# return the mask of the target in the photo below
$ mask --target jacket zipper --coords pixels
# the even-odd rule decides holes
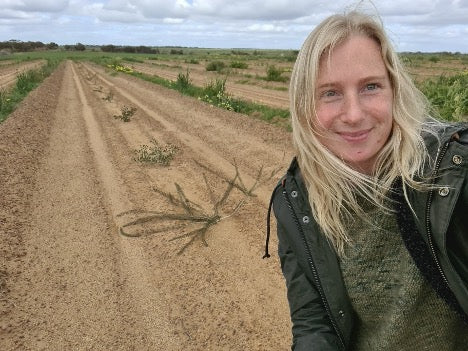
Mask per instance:
[[[317,270],[315,265],[311,254],[310,249],[307,243],[305,234],[302,228],[294,210],[292,207],[289,197],[285,189],[283,189],[282,192],[287,204],[290,211],[295,221],[300,233],[306,252],[309,265],[312,271],[313,277],[320,295],[323,304],[328,315],[332,325],[344,349],[345,349],[345,344],[343,338],[334,318],[331,313],[330,307],[323,291],[323,289],[318,276]]]
[[[438,258],[435,251],[435,247],[433,241],[433,236],[430,223],[430,208],[432,204],[433,195],[434,193],[434,189],[431,189],[429,193],[426,208],[426,232],[431,253],[438,269],[445,283],[449,286],[449,284],[444,272],[443,271]],[[431,186],[435,184],[435,177],[439,171],[440,165],[444,156],[447,151],[450,142],[446,142],[443,148],[439,153],[436,159],[436,164],[434,170],[432,174],[432,182]]]

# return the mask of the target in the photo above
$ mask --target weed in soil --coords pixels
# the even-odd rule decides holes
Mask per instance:
[[[255,197],[254,191],[259,187],[272,179],[283,169],[280,167],[273,169],[269,174],[265,175],[263,164],[259,169],[256,176],[253,184],[249,187],[246,186],[239,171],[238,166],[235,159],[232,164],[235,168],[236,174],[236,182],[232,185],[235,187],[245,195],[251,197]],[[215,171],[207,166],[197,161],[194,162],[204,169],[228,182],[231,182],[227,177],[220,173]]]
[[[112,102],[114,95],[112,91],[109,91],[105,97],[104,96],[103,100],[108,102]]]
[[[170,144],[163,146],[159,145],[155,139],[150,139],[150,145],[141,145],[139,149],[135,150],[135,155],[134,160],[139,162],[146,163],[154,164],[156,163],[164,166],[168,166],[177,152],[178,151],[178,147],[174,145]]]
[[[121,109],[121,114],[119,115],[114,115],[114,118],[122,120],[124,122],[129,122],[131,117],[134,115],[137,109],[134,107],[123,106]]]
[[[132,215],[136,215],[140,217],[125,224],[120,227],[120,234],[129,237],[137,237],[162,232],[176,230],[185,228],[190,224],[200,224],[196,228],[172,238],[171,241],[189,238],[189,240],[178,250],[177,255],[181,254],[192,244],[199,239],[204,246],[208,246],[206,236],[209,229],[221,221],[235,214],[242,206],[245,202],[245,198],[241,200],[227,213],[222,213],[221,210],[224,205],[231,194],[238,176],[236,175],[229,181],[225,190],[221,196],[217,199],[204,173],[203,176],[212,207],[210,210],[206,210],[194,202],[188,199],[180,185],[175,183],[177,195],[167,193],[158,188],[154,187],[153,190],[163,196],[173,205],[178,208],[178,213],[169,213],[153,211],[137,210],[132,210],[120,214],[117,216]],[[141,225],[161,222],[172,223],[154,230],[147,230],[141,229]]]
[[[201,206],[187,198],[182,188],[179,184],[175,183],[177,195],[166,192],[154,186],[153,190],[167,199],[167,201],[178,209],[178,213],[170,213],[154,211],[138,210],[132,210],[119,214],[118,217],[130,215],[135,218],[120,227],[120,234],[129,237],[137,237],[159,233],[170,232],[187,229],[190,225],[196,225],[195,229],[189,230],[170,239],[172,241],[189,238],[189,240],[181,247],[177,253],[179,255],[183,253],[190,245],[199,240],[207,247],[206,235],[209,229],[221,221],[234,215],[246,202],[249,197],[255,196],[254,192],[258,187],[274,177],[281,169],[273,169],[270,174],[265,176],[263,167],[260,168],[253,184],[248,188],[243,181],[236,163],[234,162],[236,173],[232,178],[228,178],[220,174],[199,162],[194,161],[199,165],[213,174],[221,178],[228,184],[223,194],[219,197],[216,196],[204,173],[203,178],[206,186],[206,190],[212,206],[211,210],[206,210]],[[238,189],[244,195],[242,199],[238,201],[227,211],[223,211],[223,207],[234,189]],[[155,229],[146,227],[155,224],[159,226]]]

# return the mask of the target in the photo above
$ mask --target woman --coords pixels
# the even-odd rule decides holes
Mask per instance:
[[[286,282],[292,322],[293,350],[468,350],[468,129],[466,124],[448,125],[428,121],[428,104],[405,72],[380,23],[368,15],[353,12],[327,18],[309,35],[299,53],[291,78],[290,93],[293,136],[297,156],[272,195],[272,205],[277,219],[278,249],[282,269]]]

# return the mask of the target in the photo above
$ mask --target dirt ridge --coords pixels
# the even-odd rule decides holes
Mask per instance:
[[[182,222],[166,218],[150,220],[126,227],[135,237],[123,236],[119,229],[145,213],[186,214],[188,209],[168,199],[161,191],[177,196],[176,182],[200,213],[213,213],[213,199],[222,196],[234,171],[231,161],[235,159],[246,182],[250,184],[262,164],[267,170],[287,166],[287,160],[292,154],[287,133],[265,123],[212,107],[174,92],[125,75],[110,76],[95,65],[67,62],[25,99],[22,105],[0,128],[0,169],[7,178],[6,199],[0,198],[3,206],[22,198],[2,218],[1,246],[6,255],[0,273],[2,297],[0,350],[116,349],[121,350],[283,350],[289,347],[289,318],[284,285],[277,258],[262,260],[267,195],[277,180],[271,179],[251,198],[235,188],[219,209],[222,220],[210,227],[204,240],[183,235],[200,228],[200,223],[194,221]],[[169,167],[140,164],[134,160],[134,148],[153,137],[180,147]],[[130,105],[138,109],[127,124],[114,117],[122,107]],[[275,250],[276,243],[273,238],[271,250]],[[27,142],[24,150],[17,147]],[[232,213],[239,203],[240,209]]]

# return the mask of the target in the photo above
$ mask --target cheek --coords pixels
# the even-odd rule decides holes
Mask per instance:
[[[382,114],[386,120],[387,123],[391,123],[393,119],[393,96],[392,94],[388,94],[388,96],[384,97],[381,102],[382,109]]]
[[[323,106],[318,105],[316,109],[317,117],[316,122],[317,120],[318,127],[325,130],[330,129],[333,123],[334,118],[333,116],[335,115],[332,108],[329,106]]]
[[[387,141],[390,136],[392,132],[393,126],[393,111],[391,105],[384,112],[383,110],[381,116],[381,120],[380,122],[382,126],[382,130],[381,134],[383,139]]]

